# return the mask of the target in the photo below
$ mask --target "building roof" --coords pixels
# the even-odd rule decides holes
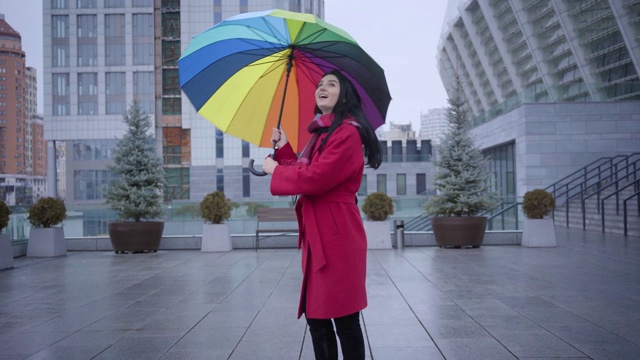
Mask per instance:
[[[4,14],[0,14],[0,37],[12,37],[16,39],[17,41],[21,41],[21,35],[6,22]]]

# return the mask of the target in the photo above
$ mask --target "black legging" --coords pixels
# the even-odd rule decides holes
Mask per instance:
[[[358,312],[339,318],[329,319],[316,319],[306,318],[312,339],[316,360],[338,360],[338,354],[336,332],[340,340],[341,347],[344,360],[363,360],[365,357],[364,339],[359,321],[360,312]],[[334,332],[333,322],[337,331]]]

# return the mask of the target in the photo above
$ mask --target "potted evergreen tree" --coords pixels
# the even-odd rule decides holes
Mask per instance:
[[[11,241],[11,235],[3,230],[8,226],[11,212],[9,208],[4,201],[0,201],[0,231],[4,232],[0,235],[0,270],[14,267],[13,253]]]
[[[368,249],[392,249],[389,218],[394,212],[392,199],[386,194],[381,192],[374,192],[366,197],[362,207],[362,210],[367,220],[363,222],[367,238]]]
[[[162,217],[164,213],[162,205],[162,193],[165,183],[165,177],[160,157],[156,154],[154,145],[153,126],[149,115],[143,112],[138,101],[134,100],[123,120],[127,128],[125,135],[118,141],[113,164],[108,168],[118,177],[105,188],[105,201],[116,214],[119,221],[108,223],[108,230],[113,248],[116,253],[157,251],[161,240],[164,227],[164,221],[151,221]]]
[[[204,221],[201,248],[201,252],[213,252],[228,251],[232,250],[232,244],[228,224],[222,223],[231,217],[232,204],[230,200],[226,198],[224,193],[220,191],[216,191],[207,195],[200,203],[200,214]]]
[[[42,197],[34,204],[28,208],[28,215],[27,219],[32,226],[29,233],[29,238],[27,248],[27,256],[32,257],[52,257],[66,255],[66,241],[63,227],[57,225],[61,224],[66,217],[67,213],[63,200],[51,197]]]
[[[449,128],[437,148],[437,158],[434,162],[436,172],[435,177],[435,186],[437,193],[426,202],[425,207],[428,214],[434,215],[431,222],[437,244],[441,247],[463,247],[467,246],[478,247],[482,244],[486,227],[487,217],[477,215],[484,211],[489,210],[495,205],[495,199],[487,181],[488,176],[485,170],[485,166],[488,160],[476,146],[469,132],[466,105],[460,76],[456,76],[456,85],[453,96],[449,96],[446,117],[449,123]]]
[[[547,217],[551,212],[555,206],[555,200],[552,194],[542,189],[535,189],[525,193],[522,209],[527,218],[524,221],[522,240],[522,246],[529,247],[553,247],[557,246],[555,230],[553,219]]]

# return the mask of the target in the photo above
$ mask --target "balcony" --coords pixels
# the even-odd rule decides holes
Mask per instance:
[[[575,15],[583,11],[596,4],[601,2],[601,0],[582,0],[580,1],[579,2],[579,6],[573,10],[569,12],[569,15]]]

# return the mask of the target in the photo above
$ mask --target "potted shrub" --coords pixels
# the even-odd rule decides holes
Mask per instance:
[[[391,239],[390,226],[388,218],[394,213],[393,203],[391,198],[383,192],[375,192],[366,197],[362,207],[362,210],[366,218],[364,225],[369,250],[370,249],[388,249],[392,248]]]
[[[118,177],[105,188],[106,203],[116,212],[117,221],[108,224],[108,230],[113,248],[116,253],[137,252],[156,252],[159,247],[164,227],[164,221],[152,221],[161,218],[164,212],[162,206],[162,193],[165,183],[165,178],[161,158],[155,153],[154,138],[151,134],[152,130],[152,123],[149,115],[143,112],[138,101],[134,101],[123,120],[127,127],[125,135],[118,141],[113,164],[108,168]]]
[[[57,225],[61,224],[66,217],[67,213],[63,200],[51,197],[42,197],[34,204],[28,208],[28,214],[27,219],[32,226],[29,233],[29,238],[27,248],[27,256],[34,257],[50,257],[66,255],[66,242],[63,227]]]
[[[200,203],[200,214],[204,221],[203,228],[201,250],[203,252],[213,252],[228,251],[232,250],[232,244],[228,224],[222,223],[231,217],[232,204],[230,200],[226,198],[223,192],[219,191],[215,191],[205,196]]]
[[[555,230],[553,219],[547,217],[555,207],[555,200],[552,194],[542,189],[535,189],[525,193],[522,208],[526,218],[523,225],[522,246],[529,247],[553,247],[557,246]]]
[[[8,232],[4,231],[7,227],[9,223],[9,216],[11,212],[9,208],[4,201],[0,201],[0,229],[3,233],[0,236],[0,270],[14,267],[13,252],[11,241],[11,236]]]
[[[485,165],[488,161],[474,143],[469,132],[465,102],[461,80],[457,76],[454,96],[448,99],[449,105],[445,114],[450,126],[437,148],[437,158],[434,162],[436,195],[430,198],[425,205],[426,213],[434,215],[431,222],[437,244],[441,247],[464,247],[468,246],[479,247],[482,243],[486,227],[487,217],[477,215],[492,208],[496,204],[487,181],[488,176],[485,170]]]

